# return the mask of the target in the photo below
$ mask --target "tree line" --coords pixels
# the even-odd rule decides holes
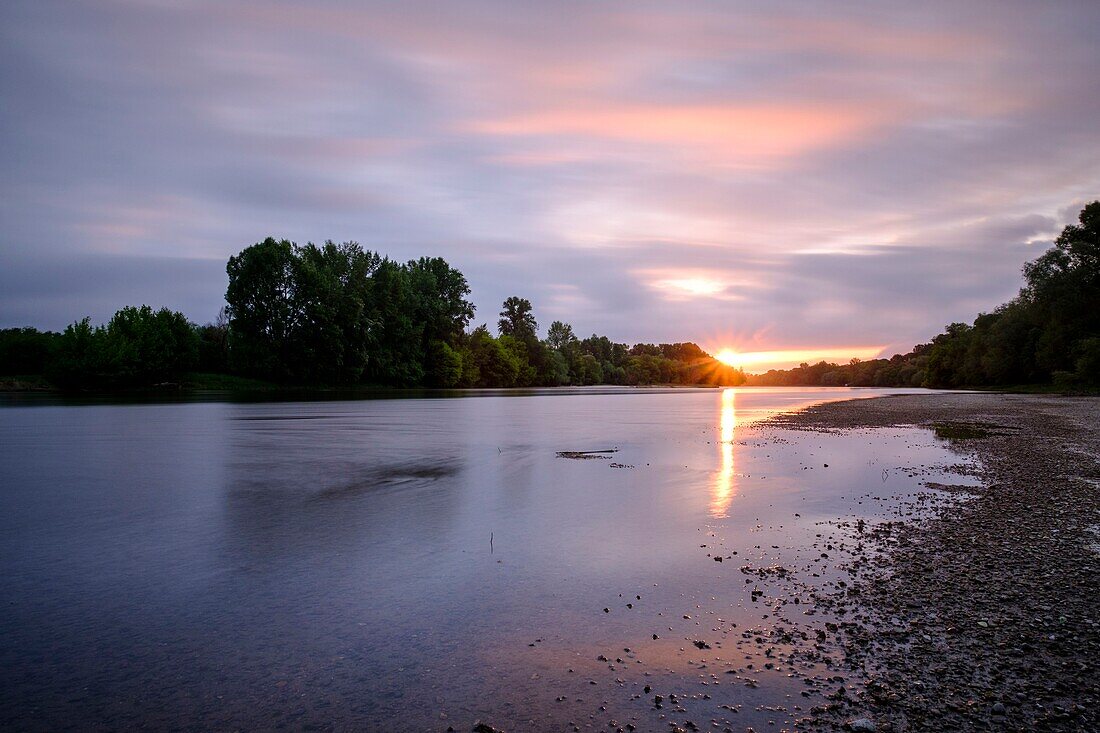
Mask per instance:
[[[989,313],[979,314],[972,324],[953,323],[928,343],[918,345],[910,352],[889,358],[838,364],[822,362],[787,370],[774,370],[747,378],[750,385],[810,385],[968,387],[1049,384],[1066,388],[1100,385],[1100,202],[1091,202],[1080,211],[1077,224],[1066,226],[1051,248],[1023,267],[1025,284],[1017,296]]]
[[[87,317],[58,333],[26,328],[0,330],[0,376],[40,375],[61,388],[114,388],[184,382],[195,374],[226,374],[300,386],[499,387],[618,384],[889,386],[957,387],[1050,384],[1067,387],[1100,384],[1100,201],[1081,210],[1078,224],[1067,226],[1049,250],[1023,268],[1025,283],[1018,296],[969,324],[953,323],[931,341],[889,358],[838,364],[823,362],[749,376],[718,362],[694,343],[623,345],[598,334],[580,340],[569,324],[554,320],[541,339],[530,300],[512,296],[503,303],[494,335],[486,323],[470,329],[475,314],[466,277],[441,258],[422,258],[401,263],[362,248],[357,242],[298,245],[269,237],[228,259],[226,304],[215,322],[199,326],[167,308],[124,307],[106,324],[93,326]]]
[[[517,387],[609,384],[629,385],[652,384],[732,385],[743,383],[745,374],[718,362],[694,343],[625,345],[596,334],[580,340],[569,324],[554,320],[543,339],[529,300],[517,296],[504,300],[494,335],[486,324],[470,328],[475,312],[466,278],[442,258],[422,258],[401,263],[367,250],[353,242],[298,245],[269,237],[228,259],[226,303],[215,323],[191,324],[182,313],[145,306],[123,308],[106,324],[93,326],[87,317],[56,333],[27,328],[0,330],[0,375],[43,375],[53,385],[69,389],[108,389],[204,381],[203,375],[226,374],[289,385],[346,387],[365,386],[452,388],[461,387]]]

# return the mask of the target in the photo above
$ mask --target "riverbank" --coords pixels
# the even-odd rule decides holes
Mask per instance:
[[[178,382],[147,386],[122,387],[112,390],[107,389],[93,390],[63,390],[41,374],[6,376],[0,377],[0,392],[50,392],[58,394],[70,393],[119,394],[208,390],[219,391],[276,391],[302,388],[292,388],[272,382],[233,375],[216,373],[188,373]],[[324,391],[324,387],[309,387],[313,391]]]
[[[812,711],[817,727],[845,726],[859,730],[1028,730],[1073,731],[1100,730],[1096,680],[1100,677],[1100,399],[1093,397],[1055,397],[969,393],[901,396],[831,403],[774,418],[770,425],[787,429],[828,431],[915,425],[933,428],[960,453],[976,455],[983,463],[981,488],[968,490],[970,500],[945,506],[931,520],[890,520],[866,535],[867,554],[852,561],[849,586],[820,592],[816,600],[823,609],[838,610],[850,620],[839,625],[837,641],[847,664],[862,681],[852,692]]]
[[[46,392],[58,394],[128,395],[139,394],[197,392],[284,393],[298,396],[318,395],[325,397],[334,393],[348,395],[393,392],[445,393],[482,391],[491,392],[554,389],[569,390],[584,387],[610,388],[717,389],[724,386],[711,384],[682,384],[663,382],[623,385],[604,383],[588,385],[523,386],[501,387],[449,387],[445,388],[424,386],[402,387],[387,385],[355,384],[307,384],[276,382],[228,374],[214,373],[187,373],[179,381],[152,385],[109,388],[62,389],[42,375],[0,376],[0,392]]]
[[[180,381],[156,385],[93,389],[63,390],[41,374],[0,376],[0,392],[43,392],[59,394],[78,394],[115,395],[185,392],[219,392],[292,393],[296,396],[314,394],[321,395],[412,391],[427,392],[486,391],[548,389],[575,389],[582,385],[560,385],[553,387],[471,387],[459,388],[399,387],[365,384],[349,385],[301,384],[275,382],[229,374],[196,372],[185,374]],[[995,394],[1034,394],[1075,396],[1100,395],[1100,387],[1086,386],[1065,386],[1050,384],[1025,384],[995,387],[965,387],[965,389]],[[587,386],[598,387],[616,387],[698,389],[717,389],[733,387],[745,390],[785,389],[790,390],[814,389],[820,385],[793,385],[777,386],[746,384],[740,385],[690,384],[658,382],[629,385],[619,385],[603,383]],[[858,386],[853,389],[890,389],[891,387]]]

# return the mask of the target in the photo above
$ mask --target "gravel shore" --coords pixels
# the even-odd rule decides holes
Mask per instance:
[[[890,521],[869,534],[869,543],[876,551],[872,562],[864,562],[847,589],[823,592],[817,600],[825,608],[858,608],[851,621],[840,624],[838,642],[848,665],[864,681],[857,693],[815,709],[812,727],[886,731],[965,730],[1100,731],[1100,498],[1100,398],[958,393],[902,396],[831,403],[774,419],[773,426],[795,429],[824,430],[912,425],[934,427],[958,452],[974,454],[982,461],[982,485],[968,501],[947,503],[929,520]]]

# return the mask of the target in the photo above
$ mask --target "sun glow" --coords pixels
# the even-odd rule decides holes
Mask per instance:
[[[652,287],[662,292],[670,299],[675,300],[699,297],[718,297],[727,296],[728,284],[717,280],[703,277],[686,277],[659,280],[651,283]]]
[[[846,347],[807,349],[799,349],[749,352],[736,350],[730,347],[723,347],[711,352],[718,361],[730,366],[754,372],[761,372],[775,368],[784,369],[793,367],[803,362],[812,364],[822,360],[837,363],[846,363],[854,357],[863,360],[876,358],[883,350],[883,346],[852,346]]]
[[[740,357],[733,349],[721,349],[716,353],[715,358],[719,361],[729,366],[736,367],[741,364]]]

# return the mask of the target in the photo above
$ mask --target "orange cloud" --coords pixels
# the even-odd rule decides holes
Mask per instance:
[[[848,106],[746,104],[742,105],[697,105],[691,106],[639,105],[550,110],[475,122],[466,126],[468,130],[485,135],[527,137],[548,136],[588,137],[629,142],[708,148],[725,156],[754,159],[790,156],[853,139],[881,121],[882,112]]]

